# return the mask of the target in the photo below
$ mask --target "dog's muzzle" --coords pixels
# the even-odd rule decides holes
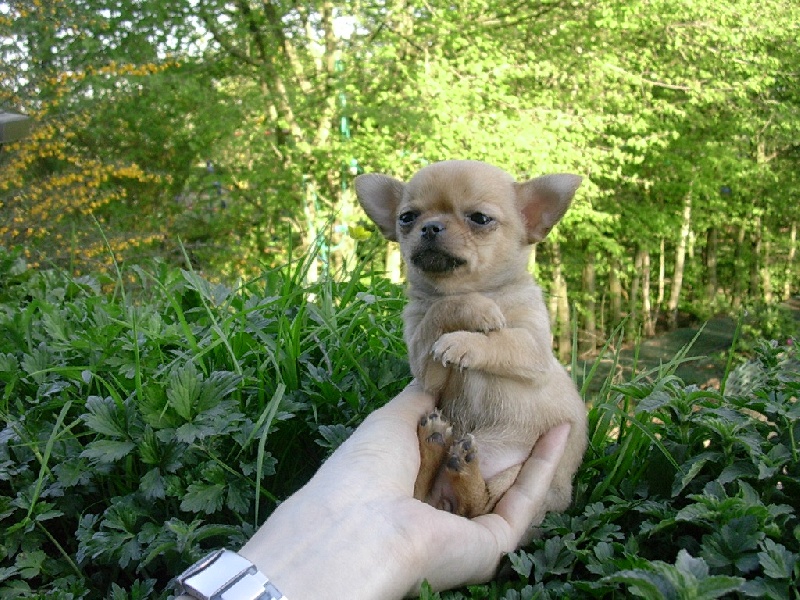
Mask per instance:
[[[423,243],[412,253],[411,258],[412,264],[423,272],[434,273],[446,273],[451,272],[468,262],[464,259],[453,255],[429,243]]]

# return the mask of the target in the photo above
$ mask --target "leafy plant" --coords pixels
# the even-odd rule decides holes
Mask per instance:
[[[577,500],[568,514],[547,516],[541,538],[509,557],[513,576],[498,593],[494,586],[484,586],[470,597],[525,598],[639,597],[655,599],[736,597],[797,598],[800,573],[799,469],[798,465],[800,365],[795,347],[762,341],[754,357],[731,372],[725,393],[685,385],[673,375],[676,363],[643,373],[628,383],[612,386],[605,397],[597,399],[590,410],[590,449],[576,481]],[[440,598],[460,597],[446,592]]]
[[[72,594],[76,597],[105,597],[127,588],[133,598],[163,591],[176,566],[199,557],[204,547],[240,544],[281,499],[303,484],[325,456],[365,414],[397,392],[408,380],[408,368],[402,357],[399,314],[401,290],[383,281],[300,285],[301,268],[269,271],[262,278],[234,288],[209,282],[193,272],[177,270],[158,263],[147,269],[135,267],[121,273],[118,281],[71,277],[58,272],[38,272],[6,290],[7,300],[0,307],[0,413],[4,418],[0,441],[0,515],[3,531],[0,559],[0,595]]]
[[[13,259],[0,261],[9,274],[0,294],[0,597],[106,598],[166,598],[169,577],[210,548],[243,543],[279,501],[297,489],[368,413],[405,386],[409,376],[401,334],[402,291],[396,285],[362,272],[347,280],[303,284],[307,264],[297,263],[232,287],[161,263],[120,268],[117,278],[73,277],[57,271],[19,271]],[[590,448],[575,481],[576,499],[568,513],[547,516],[539,539],[510,556],[500,576],[491,583],[438,594],[423,587],[422,598],[717,598],[797,598],[800,581],[799,364],[795,345],[761,341],[747,361],[730,370],[719,390],[685,385],[674,373],[685,356],[621,383],[603,382],[590,407]]]

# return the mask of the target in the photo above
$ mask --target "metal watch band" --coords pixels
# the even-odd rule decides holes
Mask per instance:
[[[287,600],[285,596],[270,582],[268,578],[247,559],[236,553],[225,549],[221,549],[213,552],[196,562],[176,578],[180,593],[202,600]]]

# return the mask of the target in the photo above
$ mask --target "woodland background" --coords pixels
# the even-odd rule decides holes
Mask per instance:
[[[497,164],[521,179],[559,170],[585,176],[572,210],[535,252],[531,266],[548,295],[558,352],[569,359],[589,412],[589,445],[569,512],[545,519],[542,538],[509,556],[502,578],[440,595],[421,588],[423,600],[600,598],[800,600],[800,369],[796,321],[781,306],[798,306],[797,222],[800,217],[800,4],[795,0],[497,0],[353,0],[349,2],[270,0],[0,0],[0,111],[30,115],[31,131],[21,140],[0,147],[0,598],[167,600],[169,579],[214,547],[239,548],[277,504],[297,489],[370,412],[402,389],[410,378],[402,334],[402,272],[396,248],[386,245],[356,206],[351,183],[359,172],[386,172],[405,179],[429,161],[474,158]],[[638,362],[649,342],[681,336],[689,327],[643,342],[637,337],[718,315],[717,329],[730,329],[716,382],[683,382],[688,345],[649,365]]]
[[[576,328],[581,351],[595,349],[625,316],[629,333],[653,334],[659,325],[674,327],[683,314],[699,317],[779,302],[796,291],[800,140],[800,5],[792,0],[631,0],[571,1],[370,0],[297,2],[285,0],[5,0],[0,3],[0,108],[32,117],[32,134],[0,151],[0,246],[19,249],[31,267],[57,265],[79,275],[150,256],[182,262],[181,242],[197,270],[214,279],[231,281],[312,253],[307,279],[346,275],[359,260],[397,280],[402,277],[396,249],[384,245],[355,204],[351,182],[358,172],[386,172],[405,179],[427,162],[469,157],[494,163],[521,178],[560,170],[586,176],[572,209],[553,235],[536,249],[533,268],[549,294],[558,351],[568,357]]]

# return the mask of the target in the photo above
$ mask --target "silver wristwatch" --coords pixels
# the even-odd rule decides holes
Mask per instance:
[[[236,553],[222,548],[211,553],[192,565],[176,578],[180,593],[202,600],[288,600],[253,563]]]

